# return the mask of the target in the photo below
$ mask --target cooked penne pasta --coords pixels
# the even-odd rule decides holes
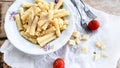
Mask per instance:
[[[24,24],[23,27],[25,30],[26,31],[28,27],[28,25],[26,24]]]
[[[58,23],[60,30],[62,28],[64,23],[63,19],[59,18],[58,19]]]
[[[21,16],[21,19],[24,25],[25,24],[28,22],[26,21],[28,16],[29,16],[31,12],[29,12],[25,14],[24,12],[24,15]]]
[[[30,28],[30,35],[35,35],[35,31],[37,26],[38,18],[37,16],[36,16]]]
[[[38,7],[34,7],[34,14],[37,15],[40,11],[41,13],[41,9]]]
[[[64,25],[60,28],[60,30],[64,30],[68,27],[65,25]]]
[[[31,3],[22,3],[22,7],[25,8],[29,8],[33,6],[35,4]]]
[[[54,33],[47,34],[41,37],[38,37],[37,39],[38,43],[40,43],[53,36],[54,36],[55,33],[53,32]]]
[[[49,21],[53,19],[54,10],[51,10],[47,13],[50,13],[48,15],[48,19]]]
[[[39,2],[38,5],[38,6],[42,11],[46,11],[47,10],[48,12],[49,8],[49,5],[43,2]]]
[[[54,19],[55,18],[65,17],[69,15],[69,12],[67,11],[60,13],[54,15]]]
[[[19,9],[19,13],[21,17],[24,13],[24,9],[22,7]]]
[[[58,0],[58,2],[55,7],[55,9],[58,9],[62,6],[63,0]]]
[[[56,37],[55,35],[53,36],[51,36],[43,41],[44,42],[37,42],[39,43],[41,47],[42,47],[46,46],[44,45],[51,41],[57,38]]]
[[[42,28],[37,25],[37,30],[35,31],[40,32],[42,31]]]
[[[42,3],[44,7],[44,11],[45,10],[49,11],[50,8],[48,3],[44,2]]]
[[[54,24],[54,25],[56,29],[56,34],[58,38],[61,34],[58,22],[57,18],[56,17],[52,23]]]
[[[54,26],[53,26],[48,29],[44,31],[41,32],[43,33],[39,34],[42,36],[49,33],[54,32],[56,30]]]
[[[35,34],[38,38],[39,37],[41,36],[40,33],[40,32],[36,31]]]
[[[38,22],[38,26],[41,27],[48,21],[44,19],[43,19],[39,21]]]
[[[51,2],[49,4],[49,10],[53,10],[54,8],[54,4],[55,3]]]
[[[43,30],[46,30],[49,24],[48,20],[42,27]]]
[[[41,21],[43,19],[47,20],[46,19],[48,15],[48,12],[46,11],[40,13],[40,17]]]
[[[54,11],[54,15],[55,14],[61,13],[67,11],[64,9],[55,9]]]
[[[45,42],[39,43],[41,47],[46,46],[44,45],[51,41],[57,38],[55,37],[57,36],[53,36],[49,38],[44,41]]]
[[[20,19],[20,15],[18,13],[15,17],[15,20],[17,24],[19,31],[23,30],[23,28],[22,23]]]
[[[28,27],[27,28],[26,32],[29,33],[30,33],[30,28],[34,19],[34,13],[35,12],[31,11],[31,15],[29,15]]]
[[[43,2],[43,0],[35,0],[36,3]]]
[[[20,34],[26,39],[32,42],[33,43],[37,44],[37,40],[29,37],[26,35],[24,31],[21,31]]]
[[[66,25],[70,24],[69,23],[68,19],[67,21],[66,19],[63,24]]]

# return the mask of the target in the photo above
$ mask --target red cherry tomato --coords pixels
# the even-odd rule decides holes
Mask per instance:
[[[59,58],[55,60],[53,64],[53,68],[64,68],[64,60],[60,58]]]
[[[100,25],[98,21],[97,20],[93,20],[88,23],[88,28],[91,30],[97,30],[98,29]]]

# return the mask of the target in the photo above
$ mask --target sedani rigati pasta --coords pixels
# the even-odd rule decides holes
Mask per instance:
[[[35,0],[35,3],[23,3],[19,10],[19,15],[18,13],[15,17],[15,20],[21,35],[26,39],[35,44],[39,44],[42,48],[43,47],[48,43],[52,41],[61,36],[62,31],[66,29],[67,25],[69,24],[68,20],[65,20],[65,17],[69,16],[69,12],[66,9],[62,8],[61,7],[63,3],[63,0],[59,0],[57,4],[56,4],[53,2],[48,2],[50,3],[43,1],[45,0]]]

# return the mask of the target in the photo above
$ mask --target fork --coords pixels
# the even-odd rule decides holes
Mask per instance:
[[[80,23],[83,29],[88,33],[92,32],[91,31],[88,27],[87,23],[86,23],[85,19],[83,19],[82,15],[75,1],[76,0],[71,0],[71,1],[75,7],[76,7],[81,18],[81,19]]]
[[[83,8],[86,14],[90,19],[95,20],[93,19],[97,18],[97,16],[91,12],[91,10],[87,7],[83,1],[84,0],[80,0],[84,7]]]

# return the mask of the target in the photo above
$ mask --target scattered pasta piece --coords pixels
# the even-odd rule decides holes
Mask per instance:
[[[77,45],[81,44],[80,43],[80,39],[78,38],[77,38],[75,39],[74,40]]]
[[[89,35],[85,34],[84,34],[81,39],[82,40],[86,41],[87,40],[89,39]]]
[[[96,47],[100,48],[102,46],[100,41],[96,41],[95,45],[96,43]]]
[[[101,55],[103,57],[108,57],[108,53],[104,52],[102,52]]]
[[[102,45],[101,50],[105,50],[106,48],[106,46],[104,45]]]
[[[75,41],[73,40],[68,40],[68,44],[72,46],[76,45],[75,44]]]
[[[103,42],[99,40],[98,41],[97,40],[95,44],[96,46],[96,47],[102,50],[103,50],[107,47],[103,44]]]
[[[81,39],[80,32],[78,31],[74,31],[76,32],[73,32],[71,40],[68,40],[68,42],[73,42],[74,40],[74,48],[75,46],[75,45],[79,45],[80,43],[80,37]],[[66,23],[64,24],[69,24],[67,22],[69,21],[65,21]]]
[[[89,49],[88,46],[82,46],[81,49],[82,53],[88,53]]]
[[[95,61],[99,60],[100,59],[100,55],[96,54],[94,54],[93,59]]]
[[[76,31],[74,32],[73,32],[72,36],[76,38],[80,38],[80,32]]]

